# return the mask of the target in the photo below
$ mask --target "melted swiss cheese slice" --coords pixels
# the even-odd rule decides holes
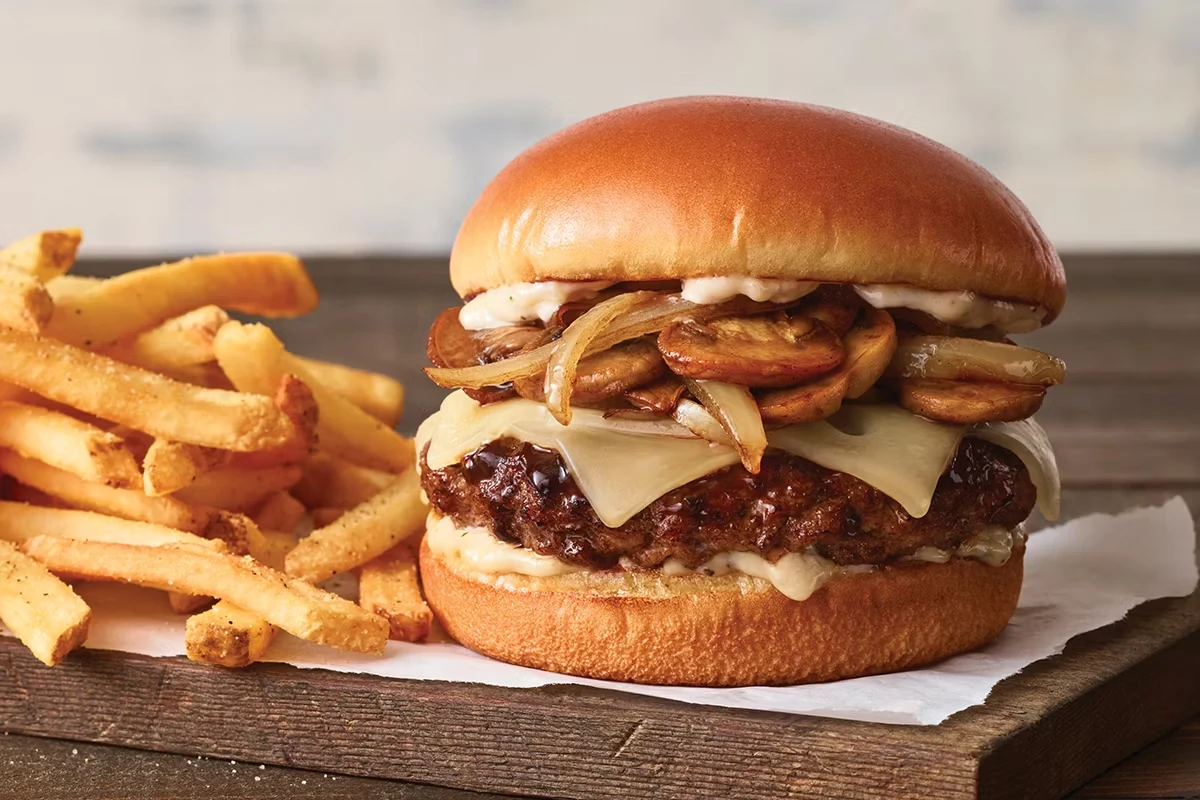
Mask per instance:
[[[675,422],[634,423],[618,418],[606,419],[601,411],[576,407],[571,425],[562,427],[540,403],[517,398],[482,407],[459,390],[447,396],[440,410],[423,423],[417,433],[418,451],[428,444],[427,467],[437,470],[457,463],[468,453],[505,435],[558,451],[603,524],[617,528],[667,492],[739,461],[733,448],[694,437]],[[1057,497],[1057,470],[1043,430],[1032,420],[973,429],[928,421],[894,405],[848,405],[828,420],[780,428],[769,433],[769,445],[807,459],[823,467],[853,475],[896,500],[914,518],[927,514],[938,480],[955,455],[963,435],[978,435],[1015,452],[1029,468],[1045,512],[1051,499]]]

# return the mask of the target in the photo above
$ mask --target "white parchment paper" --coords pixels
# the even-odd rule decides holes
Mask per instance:
[[[320,668],[397,678],[446,680],[525,688],[553,684],[578,684],[702,704],[901,724],[931,725],[986,699],[994,684],[1034,662],[1060,653],[1070,638],[1121,619],[1132,607],[1152,598],[1190,595],[1197,587],[1196,535],[1193,519],[1184,501],[1177,497],[1160,507],[1134,509],[1118,515],[1092,515],[1032,535],[1025,560],[1026,576],[1018,610],[1005,632],[989,647],[922,669],[811,686],[716,689],[642,686],[569,677],[496,662],[455,644],[416,645],[390,642],[383,657],[348,654],[313,645],[280,633],[269,659],[305,668]],[[79,590],[95,611],[87,647],[160,656],[184,655],[184,618],[169,611],[160,593],[120,585],[86,584]]]

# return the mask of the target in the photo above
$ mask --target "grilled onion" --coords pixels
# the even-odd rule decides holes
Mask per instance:
[[[671,414],[675,421],[684,426],[697,436],[719,444],[728,445],[732,444],[729,436],[716,418],[698,402],[685,398],[678,402]]]
[[[668,371],[655,345],[643,338],[619,344],[607,350],[590,355],[579,361],[573,385],[572,403],[579,405],[593,405],[621,395],[659,379]],[[545,382],[540,376],[516,380],[513,386],[519,395],[527,399],[542,402],[546,401]]]
[[[957,381],[984,381],[1046,386],[1061,383],[1065,378],[1065,364],[1060,360],[1043,352],[1006,343],[959,337],[923,335],[907,337],[901,340],[887,372],[889,377],[904,378],[924,378]]]
[[[739,298],[715,305],[699,305],[682,299],[679,295],[654,292],[635,292],[644,298],[622,319],[616,321],[592,341],[585,354],[604,350],[622,342],[660,331],[669,323],[685,316],[701,321],[725,316],[764,313],[786,307],[780,304],[762,303]],[[502,385],[517,379],[543,374],[556,343],[549,343],[496,363],[462,368],[426,368],[425,372],[434,383],[445,388],[477,388]]]
[[[760,471],[762,458],[767,445],[767,439],[757,403],[746,387],[714,381],[684,380],[692,394],[718,421],[736,450],[743,465],[748,472],[756,474]]]

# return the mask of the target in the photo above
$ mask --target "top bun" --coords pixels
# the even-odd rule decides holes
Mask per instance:
[[[507,284],[548,280],[648,281],[713,276],[742,276],[861,283],[904,283],[932,290],[963,290],[1046,308],[1045,323],[1057,316],[1065,301],[1065,276],[1056,253],[1026,207],[994,176],[962,155],[910,131],[866,117],[824,107],[772,100],[726,97],[688,97],[635,105],[585,120],[539,142],[508,164],[486,188],[465,219],[453,246],[450,267],[453,286],[463,298]]]

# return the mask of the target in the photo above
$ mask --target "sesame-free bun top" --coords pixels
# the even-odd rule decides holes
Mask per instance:
[[[841,110],[782,101],[729,97],[688,97],[634,105],[582,121],[537,143],[508,164],[485,189],[464,220],[453,247],[450,265],[452,284],[463,298],[503,285],[548,280],[651,281],[713,276],[743,276],[857,283],[904,283],[931,290],[970,290],[986,296],[1044,307],[1048,323],[1065,303],[1065,276],[1054,249],[1021,201],[989,172],[955,151],[905,129]]]

